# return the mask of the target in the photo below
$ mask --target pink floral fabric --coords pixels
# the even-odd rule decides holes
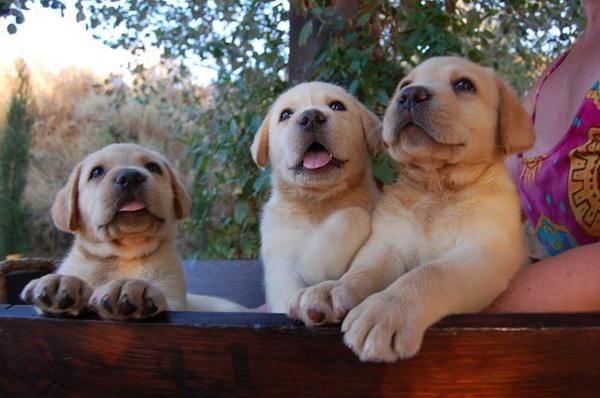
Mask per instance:
[[[548,152],[542,155],[528,158],[521,156],[519,188],[523,210],[535,230],[537,236],[549,255],[556,255],[576,246],[599,241],[600,235],[600,83],[595,81],[584,98],[581,105],[568,130],[560,141]],[[554,72],[568,55],[568,52],[558,59],[540,84],[535,100],[536,106],[540,90],[549,76]],[[535,105],[532,119],[535,123]]]

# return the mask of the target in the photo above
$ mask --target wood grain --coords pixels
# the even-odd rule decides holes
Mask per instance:
[[[0,366],[0,396],[74,396],[97,397],[122,396],[258,397],[379,396],[465,397],[600,396],[600,314],[492,315],[451,316],[431,328],[427,333],[421,353],[416,358],[391,365],[362,363],[343,345],[338,327],[305,328],[279,314],[213,314],[173,312],[151,322],[109,322],[90,319],[57,319],[38,317],[28,305],[0,309],[0,350],[3,360]]]

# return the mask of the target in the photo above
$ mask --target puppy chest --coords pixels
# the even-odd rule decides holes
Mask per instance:
[[[460,208],[435,208],[428,206],[429,207],[419,209],[412,212],[411,217],[410,228],[413,235],[412,244],[420,263],[424,263],[432,261],[447,253],[456,247],[465,238],[466,221],[463,213]]]
[[[158,280],[163,277],[161,274],[160,269],[150,262],[139,259],[133,260],[123,260],[108,264],[96,271],[99,278],[108,281],[121,278],[125,278],[147,280]]]

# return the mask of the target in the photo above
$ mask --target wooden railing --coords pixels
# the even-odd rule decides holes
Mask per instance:
[[[338,327],[307,328],[283,315],[251,313],[235,314],[168,312],[151,321],[137,322],[111,322],[94,319],[60,319],[38,316],[31,306],[3,305],[0,309],[0,397],[50,396],[115,397],[189,396],[194,397],[269,397],[402,396],[495,397],[600,396],[600,314],[465,315],[448,317],[429,329],[418,357],[390,365],[362,363],[345,347]],[[251,306],[259,302],[261,278],[259,267],[255,262],[186,263],[190,286],[196,287],[195,292],[218,294]],[[248,293],[240,292],[243,285]]]

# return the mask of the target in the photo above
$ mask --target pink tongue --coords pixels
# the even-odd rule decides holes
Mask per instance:
[[[139,201],[133,201],[128,203],[127,203],[120,208],[119,211],[130,212],[132,212],[144,209],[145,207],[144,203],[143,203]]]
[[[326,151],[319,151],[315,152],[311,151],[312,152],[308,152],[304,155],[303,162],[303,166],[308,169],[317,169],[323,167],[327,165],[331,159],[331,155]]]

